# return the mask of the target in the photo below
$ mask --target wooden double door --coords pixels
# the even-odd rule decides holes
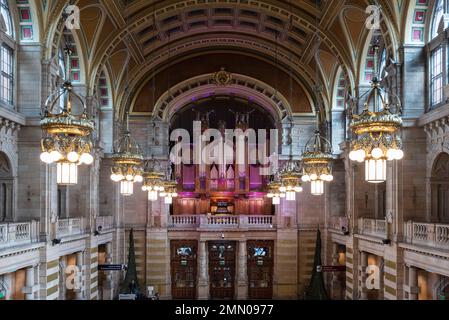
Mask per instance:
[[[272,299],[273,293],[273,257],[274,241],[247,241],[247,261],[248,283],[248,295],[249,299]]]
[[[196,299],[197,293],[197,240],[173,240],[171,243],[171,268],[172,290],[172,298],[176,300],[184,300],[182,299],[192,300]]]
[[[211,299],[220,299],[229,300],[234,299],[235,289],[236,256],[236,242],[229,241],[208,242],[209,279],[210,285],[210,295]]]

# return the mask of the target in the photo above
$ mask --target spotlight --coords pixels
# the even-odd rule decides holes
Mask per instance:
[[[60,244],[61,243],[61,239],[53,239],[52,242],[53,247],[54,246]]]

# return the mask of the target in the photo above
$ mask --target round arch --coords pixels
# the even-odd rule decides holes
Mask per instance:
[[[231,95],[254,102],[263,107],[272,115],[279,125],[285,118],[292,116],[291,106],[286,98],[269,85],[258,80],[241,74],[232,74],[232,82],[226,86],[217,86],[212,80],[213,74],[205,74],[187,80],[180,83],[173,87],[162,95],[155,104],[153,112],[153,116],[157,117],[165,121],[169,122],[172,115],[179,109],[197,98],[212,95]],[[135,99],[132,104],[134,107]]]
[[[153,75],[158,73],[178,63],[180,63],[189,59],[196,59],[204,55],[211,54],[230,54],[235,53],[249,58],[253,57],[256,58],[262,62],[273,66],[273,68],[278,68],[282,72],[288,75],[289,70],[281,64],[274,65],[274,61],[272,61],[267,58],[265,59],[259,55],[260,56],[255,56],[250,52],[246,53],[243,49],[238,52],[221,49],[222,50],[217,50],[213,47],[207,52],[197,51],[193,51],[191,55],[183,56],[181,60],[172,60],[171,63],[159,64],[153,66],[155,67],[164,65],[164,69],[152,73],[148,72],[144,73],[139,77],[135,76],[130,77],[131,80],[128,84],[129,90],[127,95],[123,87],[122,89],[115,94],[121,100],[117,100],[116,106],[118,107],[117,117],[123,117],[124,110],[128,108],[133,101],[134,97],[133,96],[148,81],[142,81],[142,79],[149,79],[153,73]],[[294,71],[293,76],[295,80],[295,84],[304,92],[304,99],[311,108],[313,113],[315,97],[310,96],[310,92],[313,92],[313,83],[309,83],[296,72]],[[271,83],[269,86],[279,88],[278,84]],[[284,91],[284,96],[287,96],[288,86]],[[212,71],[218,71],[218,67]],[[208,74],[213,70],[207,70]],[[191,77],[197,76],[192,73]],[[248,74],[247,76],[251,77],[252,75]],[[157,96],[155,100],[160,99]],[[275,88],[272,92],[276,92]],[[262,80],[266,83],[268,81]],[[291,108],[293,111],[295,108]]]

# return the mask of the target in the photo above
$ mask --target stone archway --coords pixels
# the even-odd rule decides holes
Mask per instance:
[[[4,153],[0,152],[0,222],[9,221],[13,221],[13,209],[14,181],[12,169],[10,161]]]
[[[185,81],[175,86],[168,91],[164,93],[156,103],[154,108],[153,115],[165,121],[169,122],[171,117],[180,107],[190,103],[193,99],[207,95],[226,95],[231,94],[249,101],[253,101],[259,105],[264,107],[274,118],[279,125],[286,117],[292,116],[292,112],[291,107],[287,99],[275,89],[263,82],[240,74],[232,74],[232,79],[230,83],[225,86],[217,86],[213,81],[213,74],[205,74]]]
[[[436,159],[432,168],[431,181],[431,219],[438,222],[447,223],[449,222],[449,154],[445,153],[441,153]]]

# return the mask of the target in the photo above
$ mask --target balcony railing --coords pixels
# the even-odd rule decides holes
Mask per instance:
[[[442,248],[446,249],[449,248],[449,224],[444,224],[424,223],[409,221],[404,223],[405,237],[405,241],[408,243],[415,244],[437,248]]]
[[[366,218],[360,218],[358,221],[358,228],[359,234],[379,237],[382,238],[386,238],[387,225],[385,220],[381,220]]]
[[[96,230],[99,230],[99,227],[101,227],[101,230],[104,231],[109,230],[113,228],[114,218],[113,216],[97,216],[96,219],[95,224],[96,222]]]
[[[330,216],[328,220],[327,225],[328,228],[333,230],[342,231],[342,228],[348,229],[348,218],[345,216]]]
[[[224,229],[271,229],[275,227],[275,216],[253,216],[239,215],[233,216],[229,215],[223,216],[188,215],[187,215],[176,215],[170,216],[169,223],[169,228],[180,229],[215,229],[219,230]]]
[[[58,238],[82,234],[84,231],[84,219],[82,218],[71,218],[67,219],[62,219],[58,220],[57,227],[57,236]]]
[[[10,223],[0,224],[0,249],[28,244],[38,242],[39,228],[39,221],[31,221],[33,222],[19,223]]]

